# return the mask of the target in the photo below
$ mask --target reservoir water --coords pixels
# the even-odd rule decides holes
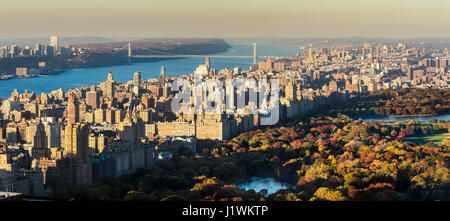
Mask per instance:
[[[276,181],[274,178],[270,177],[262,178],[264,177],[252,177],[250,181],[251,182],[248,182],[237,185],[240,188],[248,190],[254,190],[255,192],[259,192],[264,189],[266,189],[268,195],[275,193],[279,190],[282,189],[287,189],[291,187],[289,184],[284,183]]]
[[[22,94],[26,88],[27,90],[34,91],[37,95],[43,92],[48,93],[54,90],[61,88],[65,90],[85,85],[94,85],[106,80],[107,72],[112,71],[116,81],[125,82],[132,80],[134,72],[140,71],[143,79],[156,78],[159,76],[161,66],[165,66],[167,75],[172,76],[176,76],[184,74],[193,73],[198,65],[205,62],[204,58],[186,58],[182,59],[173,59],[151,62],[132,63],[132,65],[122,65],[68,70],[58,75],[18,79],[0,80],[0,97],[5,98],[9,97],[14,89],[18,89]],[[290,46],[266,45],[257,45],[257,55],[262,56],[294,56],[301,51],[298,47]],[[254,61],[250,58],[210,58],[211,68],[219,70],[227,67],[231,69],[239,65],[243,69],[247,69]],[[227,52],[219,53],[222,55],[241,55],[249,56],[253,55],[253,45],[231,45],[232,47]]]
[[[358,118],[358,120],[371,121],[405,121],[414,120],[418,121],[427,122],[430,120],[442,120],[447,121],[445,120],[450,120],[450,114],[446,114],[444,115],[433,116],[419,117],[420,116],[414,117],[388,117],[390,116],[382,117],[370,117],[364,118],[366,117],[360,118]]]

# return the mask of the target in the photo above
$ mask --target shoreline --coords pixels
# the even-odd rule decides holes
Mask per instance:
[[[57,72],[55,71],[51,74],[34,75],[29,77],[23,78],[19,78],[15,77],[6,79],[1,79],[0,82],[2,82],[4,86],[4,91],[13,90],[16,85],[25,85],[29,82],[33,82],[35,81],[40,82],[45,85],[46,81],[46,78],[37,78],[40,77],[49,77],[49,82],[54,82],[53,78],[61,78],[57,76],[72,76],[72,72],[79,70],[102,69],[129,68],[127,67],[133,68],[134,65],[138,66],[147,64],[150,66],[155,63],[167,61],[173,63],[181,63],[189,59],[181,58],[153,58],[149,59],[141,58],[134,58],[129,66],[128,61],[123,59],[117,59],[112,60],[109,64],[103,63],[96,64],[92,64],[72,65],[64,70],[60,69]],[[213,54],[209,51],[204,51],[200,56],[208,56],[216,54],[220,54],[228,52],[235,47],[229,47],[220,51],[215,51]],[[5,92],[3,96],[0,96],[0,100],[8,99],[10,95],[10,92]],[[17,86],[20,91],[28,89],[29,91],[33,91],[37,93],[33,88],[20,88],[20,86]],[[55,90],[61,87],[57,85],[54,89]],[[30,79],[27,81],[20,81],[24,79]],[[78,86],[68,87],[71,88]],[[43,80],[36,80],[41,79]],[[50,91],[46,92],[49,93]]]
[[[69,64],[65,67],[59,67],[44,73],[25,77],[19,77],[14,74],[7,74],[5,73],[0,75],[0,81],[4,81],[18,79],[25,79],[37,77],[46,77],[60,74],[70,70],[79,69],[91,68],[102,67],[110,67],[124,65],[128,64],[128,56],[122,56],[118,57],[111,54],[107,54],[107,58],[112,55],[108,61],[111,63],[102,62],[105,60],[100,59],[95,62],[91,62],[94,64]],[[203,51],[198,52],[194,52],[194,54],[205,56],[215,55],[230,51],[228,50],[234,47],[230,46],[232,45],[226,44],[226,46],[219,49],[203,48]],[[130,64],[137,63],[142,63],[144,62],[149,63],[167,60],[182,59],[185,58],[172,58],[132,58],[132,63]],[[67,61],[71,59],[77,57],[70,57],[63,58]],[[1,76],[8,76],[10,77],[1,78]]]
[[[33,78],[40,77],[45,77],[56,76],[68,71],[73,70],[91,68],[111,67],[118,66],[127,65],[126,61],[125,63],[117,64],[97,65],[84,65],[75,67],[71,67],[63,70],[53,71],[49,73],[30,76],[28,77],[16,77],[16,76],[8,78],[3,78],[5,79],[0,78],[0,81],[16,80]],[[147,60],[135,61],[134,63],[151,63],[164,60],[165,60],[186,59],[184,58],[157,58],[159,59]],[[133,63],[132,63],[128,65],[132,65]]]

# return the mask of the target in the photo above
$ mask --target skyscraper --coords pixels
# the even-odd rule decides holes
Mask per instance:
[[[290,99],[291,100],[296,100],[297,98],[297,87],[296,82],[295,82],[292,80],[290,80],[288,84],[285,88],[285,94],[286,98]]]
[[[19,47],[16,45],[12,45],[10,49],[11,58],[17,57],[16,56],[19,54],[20,50],[19,52]]]
[[[0,48],[0,58],[6,58],[8,55],[8,50],[7,46],[4,46]]]
[[[88,139],[89,129],[88,125],[84,124],[76,123],[74,124],[68,123],[65,128],[64,135],[64,155],[69,157],[73,159],[73,181],[75,185],[84,184],[92,184],[92,165],[89,159],[88,154]]]
[[[68,95],[67,109],[67,113],[68,123],[72,123],[72,124],[79,121],[79,113],[78,106],[75,95],[73,92],[74,91],[70,91]]]
[[[56,36],[51,36],[50,39],[50,47],[51,45],[54,49],[55,54],[58,50],[58,37]]]
[[[53,147],[61,147],[61,126],[59,123],[55,123],[45,122],[44,126],[45,130],[45,133],[47,137],[47,141],[48,149],[52,148]]]
[[[134,75],[133,82],[134,86],[139,86],[141,82],[141,73],[139,72],[135,72]]]
[[[113,77],[113,73],[112,72],[108,72],[107,79],[107,81],[112,82],[114,81]]]
[[[114,97],[115,87],[115,82],[113,78],[112,72],[109,72],[108,75],[108,79],[106,83],[106,93],[105,93],[107,97],[112,99]]]
[[[87,153],[87,148],[88,142],[87,138],[88,134],[88,126],[85,124],[76,123],[74,124],[68,123],[65,128],[65,134],[64,132],[65,142],[65,148],[64,150],[66,155],[72,157],[78,158],[82,158],[86,157]]]
[[[39,56],[44,55],[44,45],[40,44],[36,44],[35,46],[34,53]]]
[[[161,68],[160,76],[160,80],[159,78],[160,82],[160,86],[163,87],[164,87],[166,76],[166,69],[163,65]]]
[[[136,96],[140,96],[140,91],[141,77],[141,73],[139,72],[135,72],[134,75],[133,83],[134,87],[133,86],[133,91]]]
[[[208,57],[205,57],[205,64],[207,68],[210,68],[210,57],[206,56]]]
[[[103,93],[103,95],[104,97],[112,99],[114,97],[115,87],[115,81],[114,81],[112,72],[108,72],[107,79],[107,81],[103,82],[100,83],[100,87]]]
[[[98,99],[98,95],[97,91],[93,90],[92,90],[86,93],[86,99],[87,105],[94,109],[98,107],[99,103]]]
[[[49,56],[53,56],[55,53],[55,48],[52,46],[48,45],[47,47],[46,45],[46,55]]]
[[[41,122],[39,122],[36,127],[36,133],[34,137],[34,143],[33,141],[34,146],[32,150],[32,156],[34,159],[45,158],[49,157],[49,151],[47,142],[47,138],[44,126]]]

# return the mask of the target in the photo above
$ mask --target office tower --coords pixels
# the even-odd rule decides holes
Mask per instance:
[[[75,95],[73,92],[74,91],[70,91],[68,95],[67,109],[67,113],[68,123],[75,123],[79,121],[79,113],[78,106]]]
[[[161,68],[160,76],[160,80],[159,78],[160,82],[160,86],[163,87],[165,85],[166,73],[166,69],[163,65]]]
[[[51,45],[54,49],[54,53],[55,55],[57,51],[58,53],[58,37],[56,36],[51,36],[50,39],[50,47]]]

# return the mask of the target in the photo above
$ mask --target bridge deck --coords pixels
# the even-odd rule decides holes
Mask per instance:
[[[206,57],[215,58],[254,58],[254,56],[235,56],[217,55],[133,55],[130,57],[137,58],[202,58]],[[256,58],[266,58],[269,56],[256,56]]]

